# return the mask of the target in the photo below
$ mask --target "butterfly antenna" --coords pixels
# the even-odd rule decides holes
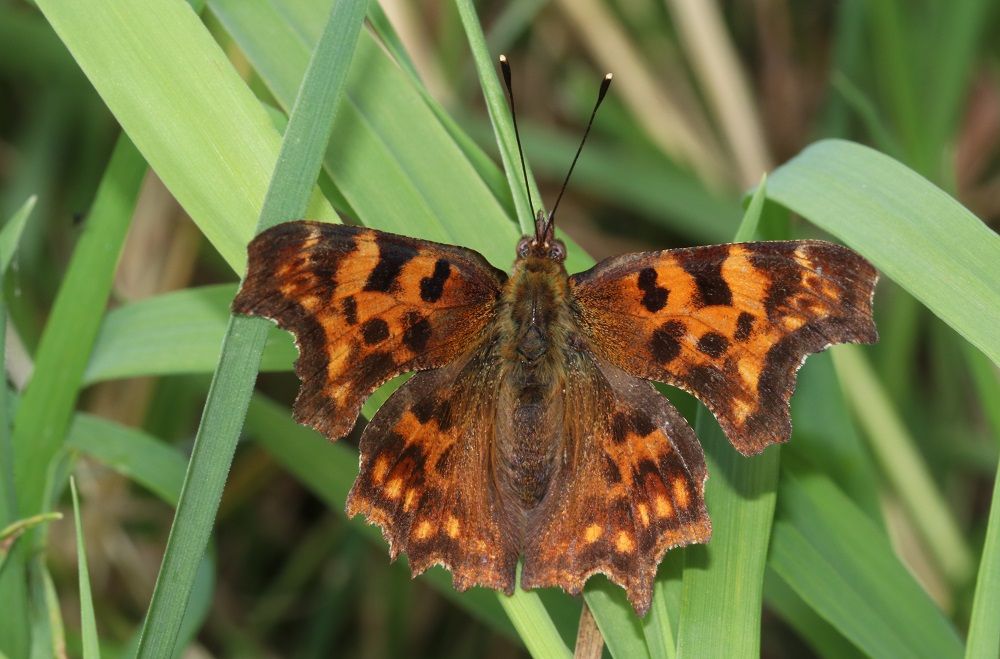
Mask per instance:
[[[578,148],[566,176],[561,189],[552,210],[549,214],[548,225],[551,226],[554,221],[555,214],[559,204],[568,184],[568,182],[576,164],[593,123],[598,109],[604,99],[610,85],[613,77],[612,73],[608,73],[604,78],[599,89],[598,97],[591,114],[586,128]]]
[[[534,208],[528,183],[528,179],[523,151],[518,129],[511,80],[511,72],[509,63],[505,55],[501,54],[499,57],[499,61],[508,95],[512,121],[514,128],[515,136],[521,163],[524,183],[530,210]]]

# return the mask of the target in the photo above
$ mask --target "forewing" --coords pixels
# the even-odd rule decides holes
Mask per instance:
[[[596,354],[636,376],[672,384],[693,393],[712,411],[734,446],[746,455],[759,453],[770,444],[787,441],[791,430],[788,402],[794,388],[796,372],[807,355],[837,343],[874,343],[878,337],[872,317],[872,297],[878,273],[864,258],[849,249],[819,240],[733,244],[631,254],[603,261],[591,269],[570,278],[578,322]]]
[[[525,553],[522,584],[525,588],[558,586],[572,593],[579,593],[588,577],[599,572],[626,589],[629,600],[642,616],[649,608],[656,569],[665,552],[672,547],[708,541],[712,528],[704,504],[705,465],[702,450],[691,428],[673,406],[648,383],[580,352],[566,372],[564,436],[564,457],[540,508],[533,515]]]
[[[267,317],[294,334],[300,354],[295,366],[302,385],[294,407],[295,420],[315,428],[333,440],[344,435],[352,428],[365,398],[383,383],[398,373],[441,366],[465,353],[495,315],[495,307],[505,275],[472,250],[408,238],[364,228],[307,221],[283,223],[259,234],[249,245],[248,273],[233,304],[233,312]]]
[[[466,359],[435,370],[418,373],[393,394],[368,425],[361,438],[361,470],[347,500],[348,515],[362,514],[382,528],[394,559],[399,552],[405,552],[414,575],[437,563],[452,570],[454,586],[460,591],[477,584],[512,593],[518,552],[508,517],[500,505],[488,468],[490,445],[493,440],[500,364],[492,345],[484,345]]]

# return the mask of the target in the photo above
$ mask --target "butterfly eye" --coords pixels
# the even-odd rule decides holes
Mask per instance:
[[[527,257],[529,253],[530,247],[530,239],[526,237],[520,240],[517,246],[516,251],[517,255],[522,258]]]
[[[551,245],[549,252],[549,257],[554,260],[560,261],[564,260],[566,256],[566,252],[565,247],[561,242],[557,241]]]

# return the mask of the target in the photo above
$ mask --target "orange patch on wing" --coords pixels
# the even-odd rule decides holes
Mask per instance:
[[[683,509],[687,508],[689,504],[689,497],[685,481],[681,478],[675,478],[672,482],[672,489],[674,501]]]
[[[387,496],[392,499],[397,499],[401,495],[402,487],[402,482],[401,478],[397,477],[389,481],[385,491]]]
[[[430,522],[426,520],[422,520],[418,525],[415,534],[416,538],[421,540],[425,539],[431,535],[433,531],[433,526]]]
[[[670,517],[673,515],[673,507],[666,496],[661,494],[656,497],[655,503],[656,511],[656,515],[661,518]]]
[[[384,480],[388,470],[389,464],[389,458],[385,455],[380,455],[376,460],[372,470],[372,479],[375,484],[381,485]]]
[[[619,531],[615,540],[615,548],[621,553],[631,553],[635,548],[635,542],[632,536],[627,531]]]
[[[404,500],[403,508],[404,512],[408,512],[412,509],[417,497],[417,491],[414,487],[407,490]]]
[[[639,516],[641,522],[644,527],[648,527],[650,522],[649,512],[648,507],[645,503],[639,503],[637,507],[638,512]]]
[[[597,524],[590,524],[585,530],[584,538],[587,543],[592,543],[598,540],[603,535],[603,528]]]
[[[454,516],[449,516],[445,526],[445,530],[448,536],[452,538],[457,538],[460,532],[460,527],[459,520]]]

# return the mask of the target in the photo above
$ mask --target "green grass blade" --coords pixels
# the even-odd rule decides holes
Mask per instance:
[[[117,120],[164,183],[235,272],[244,272],[247,242],[252,237],[282,140],[269,116],[188,4],[174,0],[150,0],[139,7],[128,0],[62,2],[58,0],[42,0],[38,5]],[[317,219],[333,219],[332,208],[317,195],[313,196],[309,215]]]
[[[852,644],[831,625],[811,608],[774,572],[773,568],[769,568],[765,580],[765,590],[764,595],[768,608],[776,613],[800,635],[815,651],[820,657],[859,658],[863,656],[856,647]]]
[[[0,386],[0,526],[13,522],[19,517],[18,502],[14,482],[14,453],[11,434],[12,426],[9,414],[7,385]],[[4,290],[3,283],[7,270],[28,218],[38,199],[32,195],[4,225],[0,233],[0,293]],[[13,654],[26,651],[28,645],[26,607],[13,607],[13,612],[0,618],[0,655],[5,648]],[[9,554],[6,550],[0,550],[0,601],[25,603],[28,598],[22,570],[15,570],[16,574],[5,578],[3,567]],[[0,364],[6,364],[6,344],[7,312],[5,300],[0,294]]]
[[[0,524],[5,524],[18,516],[17,498],[14,487],[14,478],[13,465],[14,455],[11,443],[11,424],[8,416],[7,387],[3,385],[0,389]],[[37,197],[33,196],[28,198],[15,214],[5,223],[0,231],[0,291],[2,291],[6,273],[18,244],[25,225],[37,201]],[[5,302],[0,297],[0,364],[6,364],[6,355],[5,351],[7,315]]]
[[[513,125],[505,95],[496,73],[498,53],[490,53],[483,30],[470,0],[458,0],[456,3],[474,60],[499,149],[501,158],[513,199],[522,233],[527,234],[532,232],[535,212],[528,197],[535,201],[537,208],[542,208],[541,196],[533,177],[530,166],[525,162],[529,190],[524,190],[524,180]]]
[[[651,608],[643,624],[645,638],[651,659],[674,659],[677,651],[675,631],[677,627],[677,617],[681,593],[684,558],[683,552],[668,553],[659,567]]]
[[[19,244],[24,229],[37,201],[37,196],[33,195],[26,200],[0,230],[0,274],[5,273],[10,264]]]
[[[632,658],[639,659],[648,658],[650,655],[642,625],[628,601],[622,588],[612,583],[602,575],[596,575],[587,581],[584,592],[585,599],[592,612],[609,651],[614,659],[625,659]]]
[[[146,620],[138,653],[140,657],[157,657],[172,653],[199,562],[204,552],[249,401],[267,334],[268,321],[236,316],[230,322],[219,363],[205,407],[168,544]],[[284,140],[258,222],[259,230],[305,214],[314,182],[329,138],[336,106],[350,66],[367,3],[342,0],[333,7],[306,74],[286,130]]]
[[[767,194],[767,173],[762,175],[760,183],[750,198],[744,217],[740,224],[734,237],[732,242],[745,242],[753,240],[757,232]]]
[[[846,346],[833,352],[833,360],[842,381],[846,384],[844,391],[870,439],[870,444],[883,471],[898,494],[936,562],[952,584],[964,584],[972,571],[972,556],[959,527],[916,446],[872,368],[856,348]]]
[[[18,409],[12,441],[17,460],[15,467],[15,484],[21,511],[29,514],[38,512],[42,502],[46,470],[62,444],[72,413],[88,358],[110,291],[119,253],[128,227],[145,167],[141,157],[129,141],[123,136],[116,147],[94,202],[86,230],[77,245],[52,310],[36,356],[34,373]]]
[[[71,478],[70,483],[74,514],[80,597],[82,649],[82,655],[84,659],[100,659],[100,650],[90,580],[77,491],[75,480]]]
[[[678,635],[678,656],[696,656],[757,657],[760,651],[760,622],[764,567],[773,516],[776,483],[780,453],[778,447],[772,447],[759,456],[747,459],[730,446],[723,432],[707,413],[699,410],[696,431],[705,449],[710,478],[706,486],[706,503],[713,522],[713,537],[708,545],[691,547],[685,550],[684,584]]]
[[[1000,655],[1000,616],[995,615],[1000,609],[1000,467],[994,482],[986,535],[978,572],[967,641],[966,658]],[[1000,399],[1000,374],[981,353],[967,344],[963,346],[982,405],[995,441],[1000,442],[1000,407],[994,403]]]
[[[934,12],[940,21],[934,21],[933,33],[936,40],[933,56],[929,59],[930,69],[929,74],[923,85],[924,90],[934,90],[926,96],[927,107],[926,112],[925,139],[933,153],[948,147],[960,114],[967,97],[969,80],[975,70],[974,59],[991,22],[989,13],[996,10],[996,4],[988,0],[963,0],[936,6]]]
[[[662,156],[619,144],[611,144],[592,134],[574,172],[571,185],[574,189],[586,189],[606,199],[648,214],[651,220],[702,243],[721,243],[731,238],[739,207],[735,199],[711,190],[695,175]],[[579,137],[541,127],[523,118],[519,123],[525,153],[536,171],[552,180],[561,180],[579,141]],[[494,139],[492,129],[486,122],[470,119],[463,122],[470,132],[484,144]]]
[[[768,196],[834,235],[872,261],[886,275],[899,284],[996,363],[1000,365],[1000,334],[996,330],[996,311],[1000,305],[1000,237],[954,199],[905,166],[866,147],[841,140],[826,140],[814,144],[771,174],[768,185]]]
[[[211,373],[217,364],[229,317],[229,306],[236,291],[236,285],[224,284],[180,290],[152,297],[118,307],[107,314],[102,324],[84,375],[84,381],[89,384],[107,380],[152,375],[164,375],[186,373]],[[260,371],[291,371],[297,353],[290,335],[276,328],[270,328]]]
[[[893,118],[893,123],[897,125],[901,142],[910,161],[918,161],[926,154],[921,151],[920,108],[916,92],[913,71],[909,64],[915,54],[905,29],[902,4],[896,0],[876,0],[867,5],[869,10],[868,17],[873,28],[869,32],[873,56],[871,60],[879,88],[885,92],[886,101]],[[921,171],[927,172],[925,160],[920,167]]]
[[[789,455],[783,462],[778,506],[768,565],[815,611],[867,655],[879,657],[957,657],[963,652],[961,642],[953,627],[896,557],[885,534],[825,476],[809,465]]]
[[[39,556],[30,561],[28,574],[31,593],[30,604],[31,644],[30,659],[47,659],[66,656],[66,649],[64,627],[58,599],[50,572]]]
[[[355,211],[358,221],[373,228],[472,247],[500,268],[509,266],[518,234],[503,206],[424,98],[424,94],[367,31],[363,31],[331,141],[351,145],[347,158],[331,150],[324,161],[324,169]],[[276,8],[266,3],[248,3],[237,0],[212,0],[210,8],[247,56],[272,93],[285,108],[291,106],[291,93],[301,76],[312,43],[283,18]],[[315,3],[312,13],[301,16],[299,21],[320,20],[315,15],[321,6]]]
[[[985,543],[978,573],[965,655],[969,659],[984,657],[1000,656],[1000,576],[1000,469],[994,483]]]
[[[63,514],[56,512],[49,513],[42,513],[23,519],[13,521],[0,530],[0,573],[2,573],[11,549],[21,536],[33,528],[41,524],[61,519]]]
[[[66,441],[66,448],[82,453],[112,469],[145,488],[171,506],[176,506],[182,487],[187,460],[180,452],[139,430],[84,413],[79,413],[74,416]],[[210,547],[199,564],[179,635],[182,644],[195,636],[208,614],[213,599],[215,575],[215,561]],[[140,629],[137,629],[128,649],[121,656],[135,656],[139,643]]]
[[[67,437],[66,446],[90,457],[146,488],[163,501],[175,507],[179,498],[184,476],[186,461],[179,451],[139,430],[84,413],[77,413],[74,418]]]
[[[51,311],[36,354],[34,371],[18,410],[10,443],[17,459],[14,463],[14,485],[21,515],[31,515],[42,510],[49,467],[62,445],[82,381],[82,376],[110,291],[119,254],[146,166],[133,145],[123,136],[118,141],[95,197],[87,227],[77,244]],[[25,561],[16,559],[0,581],[0,601],[24,601],[14,593],[24,591],[16,582],[25,578]],[[26,607],[14,607],[15,613],[0,623],[0,647],[11,637],[23,637],[26,621],[17,622],[24,614]]]
[[[513,596],[499,595],[499,600],[504,610],[510,619],[531,655],[537,658],[568,659],[571,655],[537,593],[530,591],[525,591],[520,588],[521,565],[518,564],[516,578],[516,589]]]
[[[721,429],[704,408],[699,407],[694,428],[704,447],[710,477],[706,484],[705,499],[714,526],[710,544],[686,548],[678,643],[678,656],[757,657],[760,652],[760,622],[765,564],[774,510],[780,450],[776,445],[758,456],[746,458],[732,448]],[[767,189],[767,180],[763,179],[750,202],[736,235],[736,241],[746,241],[753,237],[759,222]]]

